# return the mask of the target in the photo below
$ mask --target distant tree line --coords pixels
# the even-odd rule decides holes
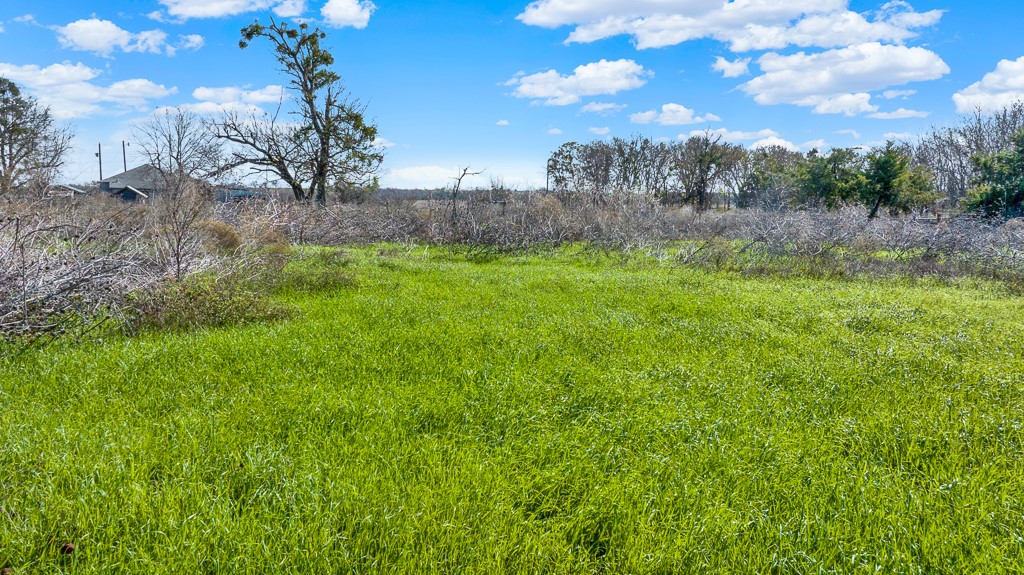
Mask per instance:
[[[722,135],[707,131],[676,142],[656,141],[640,136],[561,145],[547,161],[547,188],[564,203],[601,203],[617,195],[641,195],[669,205],[691,205],[699,210],[737,207],[838,209],[850,205],[864,205],[872,219],[883,211],[895,215],[943,207],[979,211],[988,215],[1017,216],[1024,212],[1024,104],[1019,103],[995,114],[967,116],[954,126],[935,129],[912,143],[889,141],[872,149],[834,148],[826,152],[814,148],[805,154],[776,145],[750,149],[723,140]]]

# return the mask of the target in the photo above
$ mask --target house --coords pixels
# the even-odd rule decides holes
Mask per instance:
[[[151,165],[145,164],[98,182],[100,191],[115,195],[127,201],[145,200],[158,193],[164,186],[164,178],[160,171]]]

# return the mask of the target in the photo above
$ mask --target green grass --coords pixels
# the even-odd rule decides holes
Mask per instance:
[[[300,311],[287,321],[48,348],[0,361],[0,564],[20,573],[964,573],[1024,572],[1024,302],[992,284],[951,285],[757,278],[596,256],[502,257],[480,264],[438,249],[373,247],[295,265],[344,267],[305,283],[291,276],[277,298]],[[59,553],[68,541],[77,545],[73,555]]]

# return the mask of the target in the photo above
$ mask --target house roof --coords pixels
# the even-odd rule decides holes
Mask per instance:
[[[160,171],[156,168],[148,164],[144,164],[125,172],[100,181],[101,184],[108,184],[110,191],[117,191],[131,188],[134,190],[157,190],[164,187],[164,180]]]

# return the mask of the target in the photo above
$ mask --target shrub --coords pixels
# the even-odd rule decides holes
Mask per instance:
[[[164,284],[151,291],[134,294],[131,302],[135,312],[129,326],[136,332],[151,329],[177,331],[205,328],[214,328],[256,322],[286,319],[292,315],[294,310],[274,303],[265,295],[252,289],[247,282],[234,276],[218,277],[211,274],[202,274]]]
[[[223,254],[230,254],[236,251],[242,244],[242,239],[237,229],[232,225],[225,222],[213,220],[208,220],[202,224],[208,234],[208,248],[216,252]]]

